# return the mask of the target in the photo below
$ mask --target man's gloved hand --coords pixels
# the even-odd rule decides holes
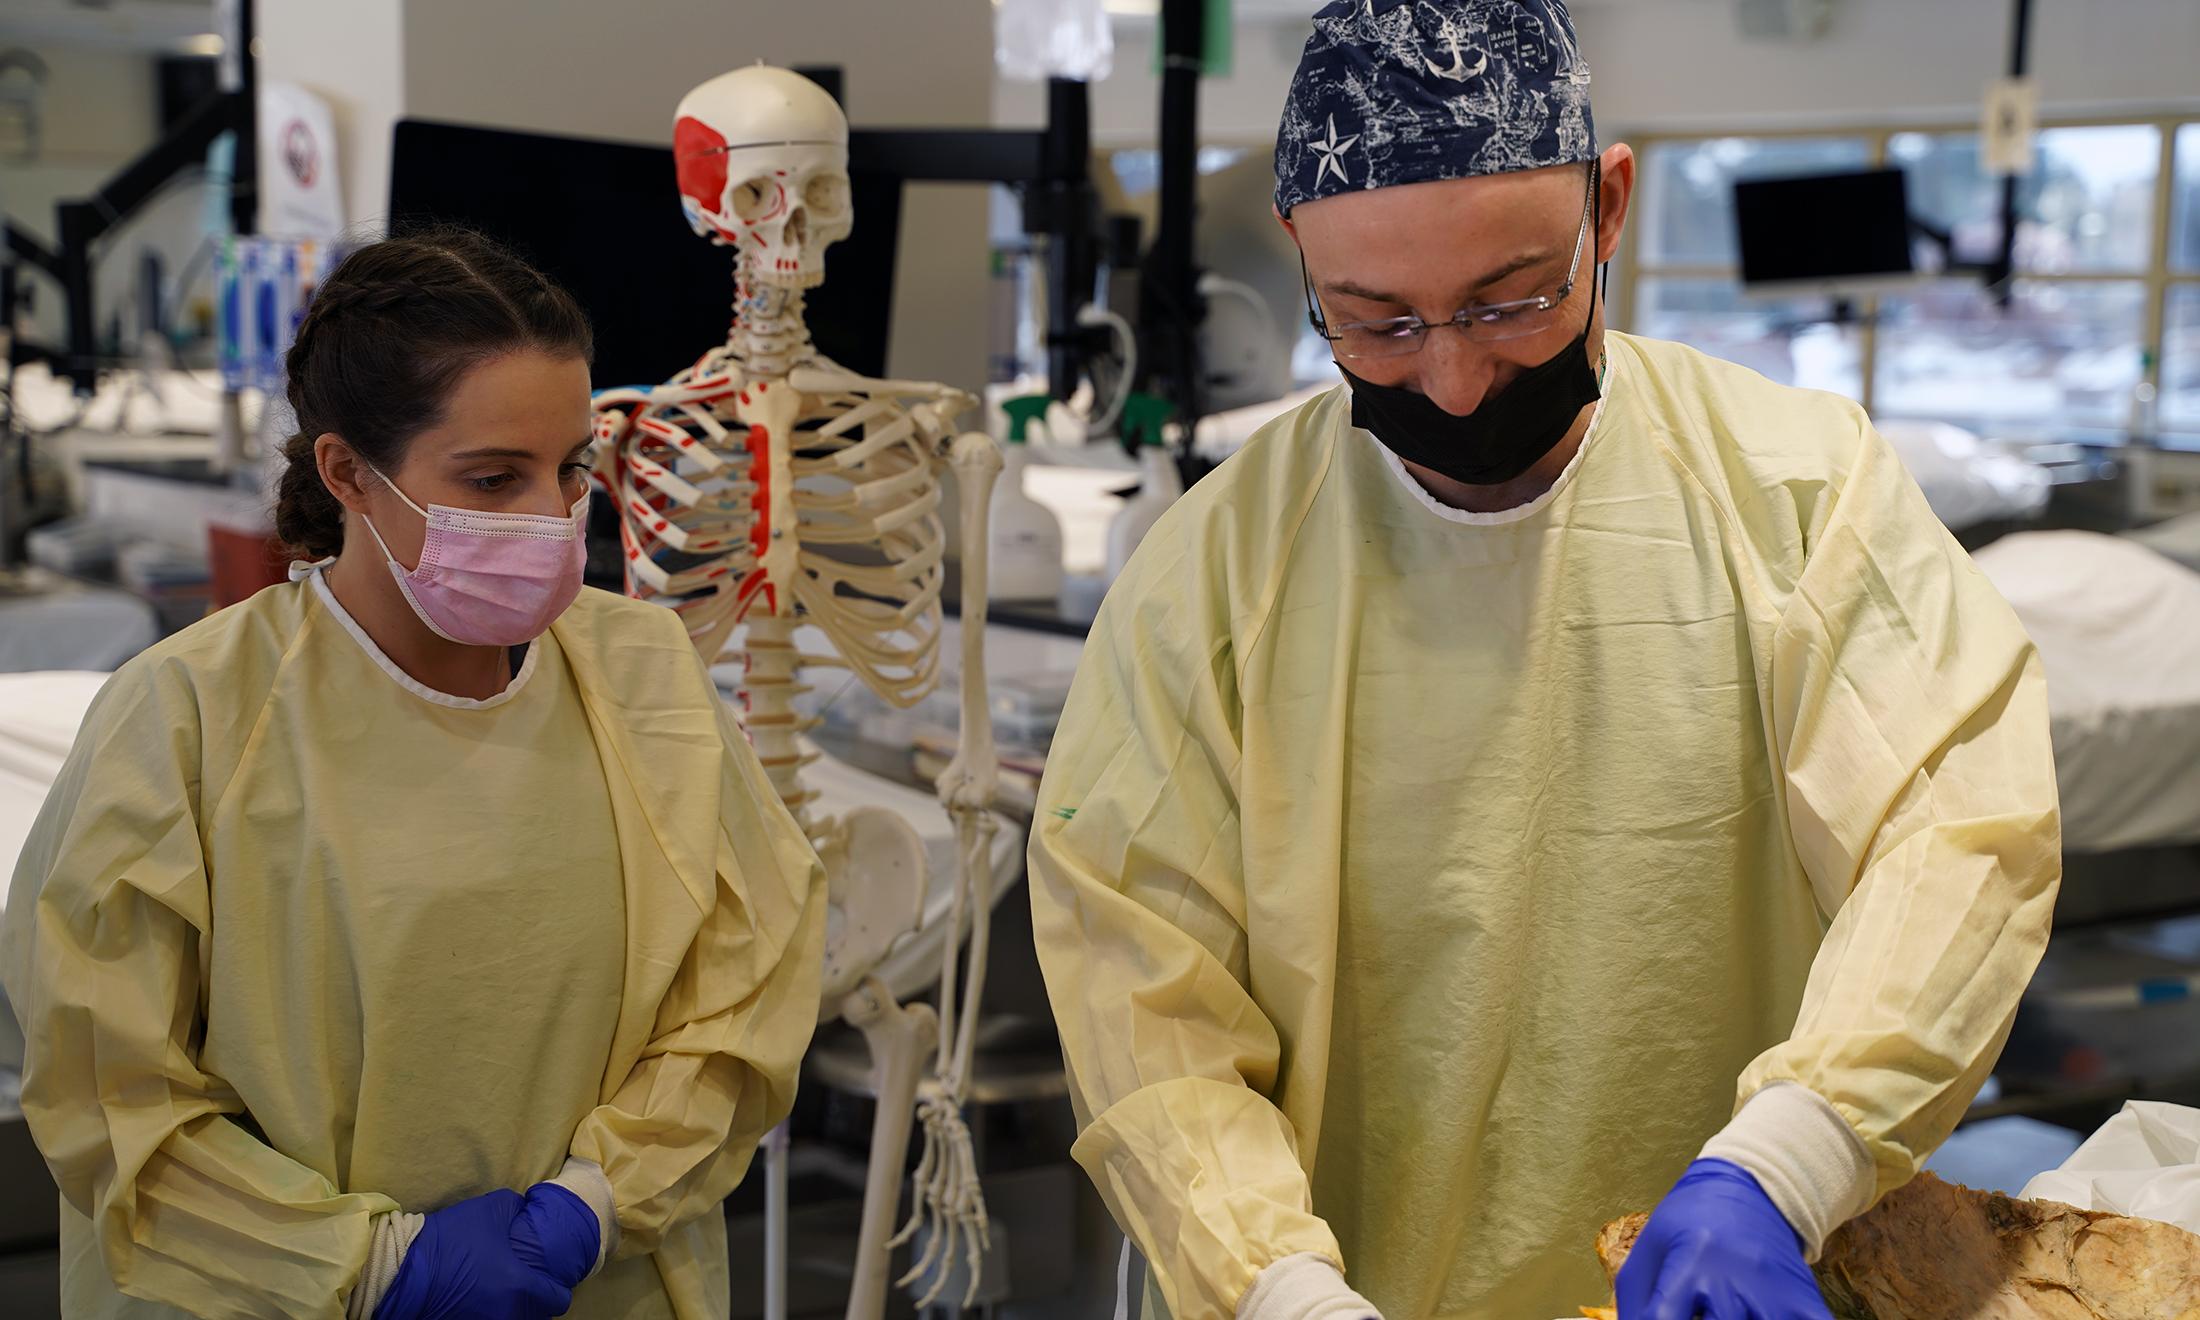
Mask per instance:
[[[444,1320],[461,1316],[473,1320],[545,1320],[563,1314],[571,1304],[571,1288],[521,1257],[514,1245],[514,1228],[527,1203],[518,1192],[500,1189],[428,1214],[391,1286],[374,1313],[374,1320]]]
[[[1832,1320],[1794,1231],[1754,1178],[1736,1165],[1719,1159],[1698,1159],[1687,1170],[1654,1211],[1616,1279],[1619,1320]]]
[[[1383,1320],[1373,1305],[1349,1287],[1335,1264],[1320,1255],[1304,1253],[1283,1258],[1262,1269],[1237,1307],[1236,1320]]]
[[[520,1260],[537,1269],[568,1289],[578,1286],[595,1268],[599,1259],[601,1231],[596,1215],[574,1192],[554,1182],[537,1183],[526,1195],[524,1206],[511,1228],[511,1247]]]

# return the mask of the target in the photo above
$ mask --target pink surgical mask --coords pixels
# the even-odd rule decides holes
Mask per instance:
[[[423,510],[379,472],[375,473],[423,520],[427,529],[417,567],[408,570],[394,557],[369,518],[365,520],[405,598],[427,627],[445,639],[465,645],[515,646],[540,636],[575,599],[581,587],[585,559],[586,493],[574,503],[566,517],[476,511],[439,505]]]

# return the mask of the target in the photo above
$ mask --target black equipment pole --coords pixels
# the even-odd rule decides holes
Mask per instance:
[[[1086,82],[1050,77],[1048,84],[1049,111],[1042,155],[1044,182],[1034,186],[1046,192],[1040,209],[1049,222],[1047,351],[1049,392],[1065,402],[1075,390],[1089,355],[1085,341],[1091,333],[1077,323],[1077,313],[1092,301],[1096,276],[1097,193],[1089,178],[1090,140],[1089,99]]]
[[[2019,223],[2018,208],[2019,177],[2014,173],[2002,176],[2000,204],[2001,235],[1999,249],[1986,271],[1987,284],[1998,306],[2005,310],[2011,305],[2013,290],[2014,257]],[[2009,67],[2011,79],[2024,79],[2028,69],[2028,49],[2032,0],[2015,0]]]
[[[1188,434],[1201,413],[1203,395],[1199,354],[1199,330],[1204,311],[1197,290],[1195,243],[1198,135],[1198,92],[1205,46],[1205,0],[1164,0],[1162,12],[1163,57],[1159,112],[1159,213],[1155,240],[1147,259],[1140,301],[1141,339],[1150,354],[1148,374]]]
[[[256,33],[254,0],[232,0],[235,29],[226,35],[224,61],[232,75],[225,82],[235,81],[232,90],[240,94],[233,113],[235,147],[231,193],[232,231],[239,236],[256,234],[259,194],[259,174],[257,116],[257,60],[253,50]]]

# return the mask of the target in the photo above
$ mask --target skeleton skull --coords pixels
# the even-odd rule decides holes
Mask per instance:
[[[853,215],[847,169],[847,122],[841,109],[820,86],[789,70],[759,64],[725,73],[692,89],[677,106],[674,147],[683,210],[696,234],[738,249],[750,280],[796,288],[813,287],[824,280],[823,249],[851,232]]]

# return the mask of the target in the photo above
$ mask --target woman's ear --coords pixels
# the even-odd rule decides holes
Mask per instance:
[[[314,450],[317,468],[323,484],[346,509],[364,516],[369,511],[366,496],[367,483],[376,479],[351,448],[332,431],[316,438]]]

